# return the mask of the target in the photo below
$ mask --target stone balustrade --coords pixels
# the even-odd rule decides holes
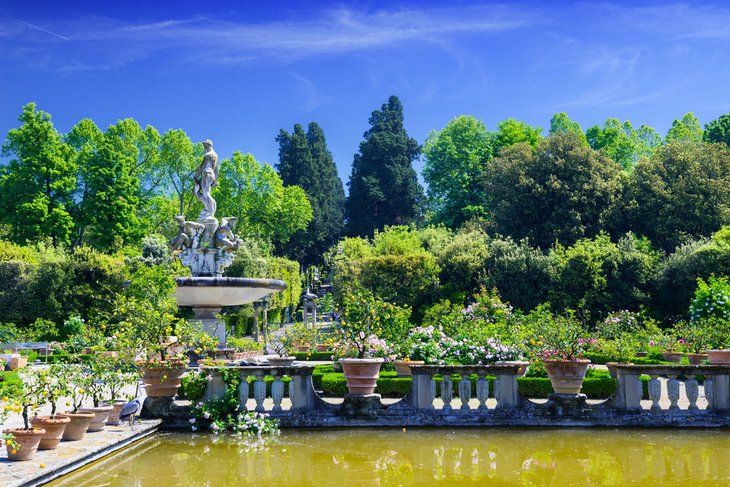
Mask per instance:
[[[698,376],[704,376],[704,393],[707,404],[705,411],[730,411],[730,384],[729,379],[730,365],[617,365],[617,389],[611,403],[615,408],[631,411],[641,411],[645,409],[642,405],[643,387],[640,377],[644,375],[649,377],[648,386],[648,393],[651,404],[648,408],[649,412],[657,414],[666,411],[672,412],[680,410],[679,402],[682,383],[679,378],[684,377],[683,385],[688,404],[686,410],[697,411],[701,409],[698,404],[699,388]],[[669,401],[668,407],[663,408],[661,402],[664,391]],[[665,391],[659,377],[667,377]]]
[[[610,399],[589,401],[582,395],[573,396],[553,394],[545,401],[528,400],[519,393],[518,379],[524,372],[524,364],[509,363],[500,365],[458,366],[412,365],[411,391],[401,399],[383,399],[377,394],[363,396],[347,395],[343,398],[322,399],[314,389],[312,380],[313,366],[274,367],[270,366],[240,367],[225,367],[238,372],[243,379],[238,391],[242,409],[268,412],[281,421],[282,426],[437,426],[441,425],[464,426],[494,425],[541,426],[561,425],[584,426],[730,426],[730,366],[704,365],[693,366],[671,365],[617,365],[617,389]],[[226,391],[219,368],[206,368],[209,380],[204,399],[221,398]],[[183,419],[183,406],[164,409],[175,412],[178,420]],[[648,400],[644,399],[642,376],[648,376]],[[274,378],[269,388],[264,378],[268,376]],[[461,377],[455,386],[454,375]],[[286,387],[284,376],[291,379]],[[704,378],[702,386],[697,379]],[[248,400],[253,391],[253,401]]]

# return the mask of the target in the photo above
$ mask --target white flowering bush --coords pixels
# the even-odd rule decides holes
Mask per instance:
[[[691,321],[702,321],[714,318],[720,320],[730,320],[730,286],[727,275],[719,278],[712,276],[706,281],[700,278],[697,281],[697,288],[695,292],[694,298],[690,306],[690,315]]]
[[[440,328],[429,326],[415,328],[411,333],[405,347],[405,354],[412,360],[422,360],[427,364],[443,364],[482,365],[504,360],[515,360],[521,357],[516,348],[500,343],[496,338],[488,338],[484,340],[478,340],[464,336],[456,338],[447,337]]]

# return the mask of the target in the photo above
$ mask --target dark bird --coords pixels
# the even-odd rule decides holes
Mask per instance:
[[[120,421],[128,421],[131,429],[134,423],[135,417],[141,410],[142,405],[139,398],[136,398],[124,405],[120,413]]]

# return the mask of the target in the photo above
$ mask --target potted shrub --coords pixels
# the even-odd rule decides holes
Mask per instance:
[[[392,351],[384,340],[378,338],[377,334],[381,332],[381,320],[378,312],[382,305],[370,292],[359,290],[345,296],[343,303],[342,317],[337,330],[337,339],[334,349],[334,355],[342,367],[349,393],[356,395],[373,394],[381,366],[385,359],[391,362],[395,358]]]
[[[683,353],[681,349],[684,345],[684,339],[679,339],[674,335],[672,330],[666,330],[653,336],[649,343],[649,347],[652,348],[659,349],[662,356],[665,361],[673,363],[680,363]]]
[[[20,403],[9,397],[4,397],[0,402],[0,426],[6,422],[9,415],[12,412],[18,413],[22,411]],[[15,437],[12,433],[3,431],[0,435],[0,441],[7,446],[6,447],[9,455],[12,452],[17,453],[19,446],[16,441]]]
[[[40,443],[46,431],[42,428],[35,428],[30,424],[29,411],[36,408],[43,403],[45,396],[45,388],[44,377],[29,370],[25,369],[18,372],[21,379],[20,389],[16,398],[23,420],[23,428],[15,428],[3,430],[3,435],[12,436],[14,440],[6,445],[9,461],[25,461],[33,459]]]
[[[113,407],[110,413],[106,424],[114,426],[120,424],[119,416],[122,408],[133,397],[122,397],[121,392],[124,387],[134,385],[140,377],[136,371],[125,371],[123,362],[115,359],[115,367],[109,370],[105,378],[105,385],[106,399],[103,401],[108,405]]]
[[[156,266],[152,267],[140,266],[133,276],[125,293],[118,298],[113,318],[120,330],[118,334],[124,354],[135,359],[148,397],[174,397],[180,384],[181,379],[186,370],[183,348],[196,346],[200,349],[211,340],[203,340],[205,334],[200,323],[176,318],[177,306],[174,295],[176,284],[164,266]],[[169,339],[170,336],[176,336],[175,340]]]
[[[89,426],[86,432],[95,432],[102,431],[114,407],[106,404],[102,400],[107,388],[106,383],[108,377],[113,371],[113,365],[109,359],[114,358],[102,355],[96,357],[91,361],[89,370],[85,371],[88,375],[87,386],[87,394],[92,400],[93,406],[81,407],[78,411],[93,413],[94,417]]]
[[[711,348],[707,352],[710,363],[723,365],[730,364],[730,350],[726,350],[730,344],[730,281],[727,276],[720,277],[710,276],[708,280],[698,279],[695,294],[689,310],[691,322],[710,326],[712,335]]]
[[[87,394],[91,380],[91,378],[82,365],[78,364],[67,364],[61,369],[66,385],[66,391],[70,398],[70,403],[66,404],[71,406],[73,410],[64,412],[63,415],[68,417],[70,420],[65,429],[62,438],[65,441],[77,441],[83,439],[91,423],[95,416],[94,412],[86,412],[80,411],[83,401]]]
[[[67,385],[65,381],[66,377],[62,370],[63,366],[59,364],[53,364],[46,370],[39,371],[38,373],[44,385],[44,389],[45,401],[51,405],[51,414],[47,416],[43,416],[35,415],[30,421],[33,426],[39,428],[43,428],[46,432],[41,441],[38,448],[40,450],[51,450],[56,448],[60,442],[67,425],[70,423],[70,418],[63,415],[57,414],[57,403],[61,397],[67,394]]]
[[[704,327],[707,348],[705,352],[710,363],[714,365],[730,365],[730,348],[727,347],[730,345],[730,320],[721,320],[714,318],[704,320]]]
[[[704,352],[708,347],[712,341],[713,327],[710,323],[701,323],[701,319],[687,322],[680,322],[674,327],[679,337],[680,336],[687,351],[687,356],[688,362],[692,365],[697,365],[708,359],[708,355]]]
[[[541,305],[527,316],[529,335],[528,343],[534,356],[542,360],[555,394],[579,395],[590,360],[584,358],[584,353],[595,343],[595,339],[589,338],[586,329],[571,310],[565,316],[551,314],[545,305]]]
[[[243,360],[253,358],[257,356],[262,355],[263,351],[261,343],[253,340],[252,338],[238,337],[229,337],[227,340],[227,344],[235,350],[233,357],[236,360]]]
[[[635,355],[637,347],[636,340],[628,334],[624,333],[610,340],[601,341],[599,347],[601,352],[605,353],[610,359],[606,364],[609,373],[612,378],[616,378],[617,375],[615,366],[619,364],[630,364]]]
[[[285,332],[290,339],[293,350],[297,352],[308,352],[313,349],[317,339],[317,331],[314,327],[310,327],[303,323],[295,323],[288,328],[287,328]]]

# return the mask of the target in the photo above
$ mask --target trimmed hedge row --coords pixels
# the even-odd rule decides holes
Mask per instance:
[[[331,361],[333,353],[331,352],[296,352],[294,355],[298,361]]]

